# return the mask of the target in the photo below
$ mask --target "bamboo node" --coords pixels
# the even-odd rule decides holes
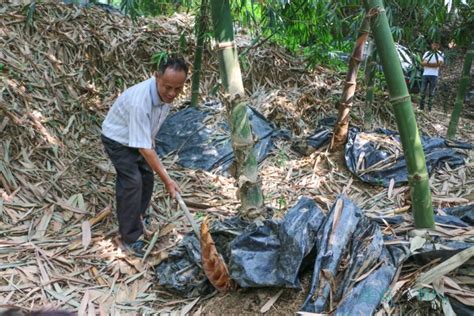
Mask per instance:
[[[407,176],[410,183],[414,182],[418,182],[427,181],[429,178],[428,173],[424,173],[418,174],[420,173],[416,173],[412,175]]]
[[[218,43],[217,48],[218,50],[222,50],[228,48],[236,48],[235,41],[225,41],[227,42],[222,42]]]
[[[370,18],[378,16],[379,14],[385,12],[385,8],[383,7],[375,7],[371,9],[370,9],[369,13],[366,15]]]
[[[390,99],[390,103],[394,106],[398,105],[398,104],[406,102],[410,100],[410,95],[408,94],[400,96],[391,98]]]

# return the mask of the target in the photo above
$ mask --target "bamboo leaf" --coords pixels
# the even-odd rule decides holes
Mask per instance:
[[[36,231],[32,238],[39,239],[43,238],[46,232],[54,211],[54,205],[53,205],[46,210],[39,224],[36,228]]]
[[[199,301],[200,297],[198,297],[189,303],[184,306],[180,311],[180,315],[183,316],[188,315],[189,313],[198,301]]]
[[[84,251],[88,247],[91,241],[91,235],[92,235],[91,231],[91,227],[89,221],[83,221],[82,224],[82,244]]]
[[[426,242],[426,239],[422,237],[418,236],[415,236],[410,242],[410,252],[413,253],[417,250],[423,247]]]
[[[269,299],[260,310],[260,313],[265,313],[270,310],[270,309],[278,299],[283,293],[284,290],[280,290],[280,291]]]
[[[78,312],[78,316],[85,316],[86,314],[86,310],[89,303],[90,296],[89,294],[89,290],[86,290],[81,301],[80,308],[79,306]]]
[[[413,289],[418,289],[424,286],[424,285],[432,283],[434,280],[443,276],[462,265],[465,262],[471,258],[474,254],[474,247],[470,247],[453,256],[447,260],[438,265],[426,272],[420,275],[415,284]]]

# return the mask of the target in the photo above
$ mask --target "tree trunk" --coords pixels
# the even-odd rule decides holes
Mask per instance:
[[[192,79],[191,96],[191,106],[197,106],[199,97],[201,68],[202,62],[202,57],[204,46],[205,33],[207,26],[207,22],[208,0],[202,0],[201,3],[199,16],[196,17],[195,22],[196,43],[196,47],[194,56],[193,71]]]
[[[353,98],[355,93],[358,69],[363,56],[364,46],[367,40],[370,31],[369,18],[364,17],[359,33],[359,36],[355,44],[349,63],[349,68],[346,77],[346,81],[339,105],[338,117],[335,125],[330,147],[330,151],[335,151],[341,149],[347,139],[347,135],[349,123],[349,117],[353,102]]]
[[[470,46],[466,54],[463,67],[462,76],[460,80],[454,107],[451,117],[447,133],[447,138],[452,140],[455,136],[460,115],[465,96],[470,80],[470,72],[472,61],[474,54],[474,40]]]
[[[408,91],[395,47],[382,0],[363,0],[367,11],[367,15],[371,17],[371,28],[375,41],[378,53],[380,58],[387,83],[390,97],[400,135],[402,146],[407,164],[408,176],[415,226],[417,228],[434,228],[434,218],[429,180],[423,149],[418,130],[410,96]]]
[[[252,219],[262,216],[263,207],[263,195],[260,187],[258,173],[258,164],[253,150],[254,144],[254,140],[251,127],[248,116],[248,110],[244,96],[245,93],[238,59],[238,55],[234,40],[231,12],[228,0],[211,0],[211,11],[215,37],[218,43],[218,49],[221,78],[226,91],[230,96],[226,102],[230,120],[232,143],[234,155],[234,161],[231,167],[231,173],[237,180],[239,188],[238,193],[241,202],[240,213],[243,216]]]

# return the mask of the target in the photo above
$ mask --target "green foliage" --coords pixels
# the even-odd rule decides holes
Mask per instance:
[[[188,0],[168,0],[170,1],[162,0],[113,0],[111,4],[115,6],[119,5],[123,13],[130,15],[133,21],[139,16],[151,16],[166,15],[170,15],[177,11],[181,8],[188,9],[197,6],[194,4],[198,1]]]
[[[280,167],[284,167],[286,164],[288,160],[288,157],[284,149],[282,148],[280,148],[277,155],[276,160],[278,166]]]
[[[139,14],[138,7],[138,1],[136,0],[122,0],[120,7],[121,11],[125,13],[126,14],[130,15],[133,21],[137,21],[136,20]]]
[[[162,61],[166,62],[166,59],[167,61],[169,55],[168,52],[162,51],[155,53],[151,58],[151,62],[156,66],[157,70]]]
[[[186,52],[188,47],[187,40],[186,42],[186,37],[184,32],[185,31],[181,32],[179,40],[179,53],[181,53],[181,54]]]
[[[452,41],[459,45],[465,45],[470,43],[471,34],[474,27],[474,8],[471,1],[452,0],[448,1],[444,0],[386,0],[387,16],[392,27],[392,33],[395,40],[406,44],[414,50],[421,51],[425,51],[430,41],[436,41],[445,46]]]
[[[237,12],[239,21],[247,27],[253,28],[258,27],[261,31],[261,36],[284,46],[297,53],[304,54],[310,67],[322,63],[340,67],[340,62],[334,57],[334,53],[338,51],[349,52],[353,44],[350,36],[354,36],[360,22],[363,12],[357,2],[351,0],[341,1],[309,1],[305,0],[283,1],[278,0],[259,2],[241,0],[239,5],[234,6]],[[249,18],[252,13],[256,14]],[[259,34],[257,31],[252,33]]]
[[[199,211],[195,213],[195,217],[197,221],[201,221],[202,220],[206,217],[206,213]]]
[[[36,1],[30,1],[32,2],[28,4],[24,7],[23,11],[24,10],[26,14],[26,19],[25,23],[26,27],[34,28],[33,23],[34,16],[36,9]]]
[[[278,203],[279,211],[281,211],[281,210],[286,208],[287,207],[287,203],[286,199],[284,195],[280,195],[280,197],[278,199]]]
[[[248,60],[248,55],[241,54],[240,56],[239,54],[239,62],[241,66],[243,72],[245,73],[249,71],[250,67],[249,58]]]
[[[270,40],[299,54],[304,54],[309,66],[321,64],[338,67],[339,62],[333,57],[335,52],[351,52],[363,14],[360,0],[342,0],[338,1],[316,0],[269,0],[265,1],[245,0],[231,1],[234,23],[246,28],[255,40],[252,46],[258,46],[261,42]],[[430,41],[439,40],[444,47],[452,41],[459,45],[469,44],[474,24],[474,12],[472,1],[456,0],[385,0],[386,11],[394,39],[416,52],[421,53],[426,50]],[[133,18],[143,15],[170,15],[178,11],[198,13],[201,1],[197,0],[112,0],[112,5],[120,1],[122,10]],[[180,41],[180,47],[184,49],[184,41]]]

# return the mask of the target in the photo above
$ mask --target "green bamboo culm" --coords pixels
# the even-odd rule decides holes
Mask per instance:
[[[363,0],[367,13],[371,18],[371,28],[382,65],[389,92],[390,98],[400,135],[403,150],[407,165],[410,194],[412,202],[412,209],[416,228],[434,228],[434,215],[428,174],[422,145],[411,100],[404,78],[383,4],[381,0]]]
[[[255,143],[248,115],[249,111],[245,100],[245,92],[239,63],[237,50],[235,45],[230,7],[228,0],[211,0],[211,14],[214,30],[214,35],[218,44],[218,53],[221,78],[225,90],[230,97],[225,101],[230,123],[232,144],[234,156],[234,161],[230,169],[232,175],[236,178],[239,187],[238,194],[241,204],[239,211],[241,215],[250,219],[258,218],[262,214],[264,205],[263,194],[259,185],[258,168],[257,160],[253,149]]]
[[[202,62],[202,57],[204,48],[205,32],[207,28],[207,22],[208,0],[202,0],[201,3],[199,15],[196,17],[195,21],[196,43],[193,66],[192,84],[191,89],[191,106],[197,106],[200,93],[200,82]]]
[[[457,92],[454,108],[452,113],[447,133],[447,139],[454,139],[457,129],[457,127],[462,109],[463,103],[470,80],[470,71],[474,54],[474,41],[472,41],[470,47],[466,53],[463,67],[462,76],[460,80]]]
[[[232,136],[232,140],[234,155],[234,172],[239,183],[239,187],[238,194],[241,205],[240,209],[242,214],[251,219],[258,217],[263,209],[263,194],[259,185],[257,160],[253,150],[254,145],[254,141],[250,123],[248,116],[248,109],[245,102],[238,102],[233,108],[231,112]]]
[[[238,57],[237,49],[234,40],[232,17],[228,0],[211,0],[211,12],[215,38],[218,44],[218,57],[222,83],[226,91],[231,95],[239,94],[243,97],[245,93],[244,90],[242,77]]]

